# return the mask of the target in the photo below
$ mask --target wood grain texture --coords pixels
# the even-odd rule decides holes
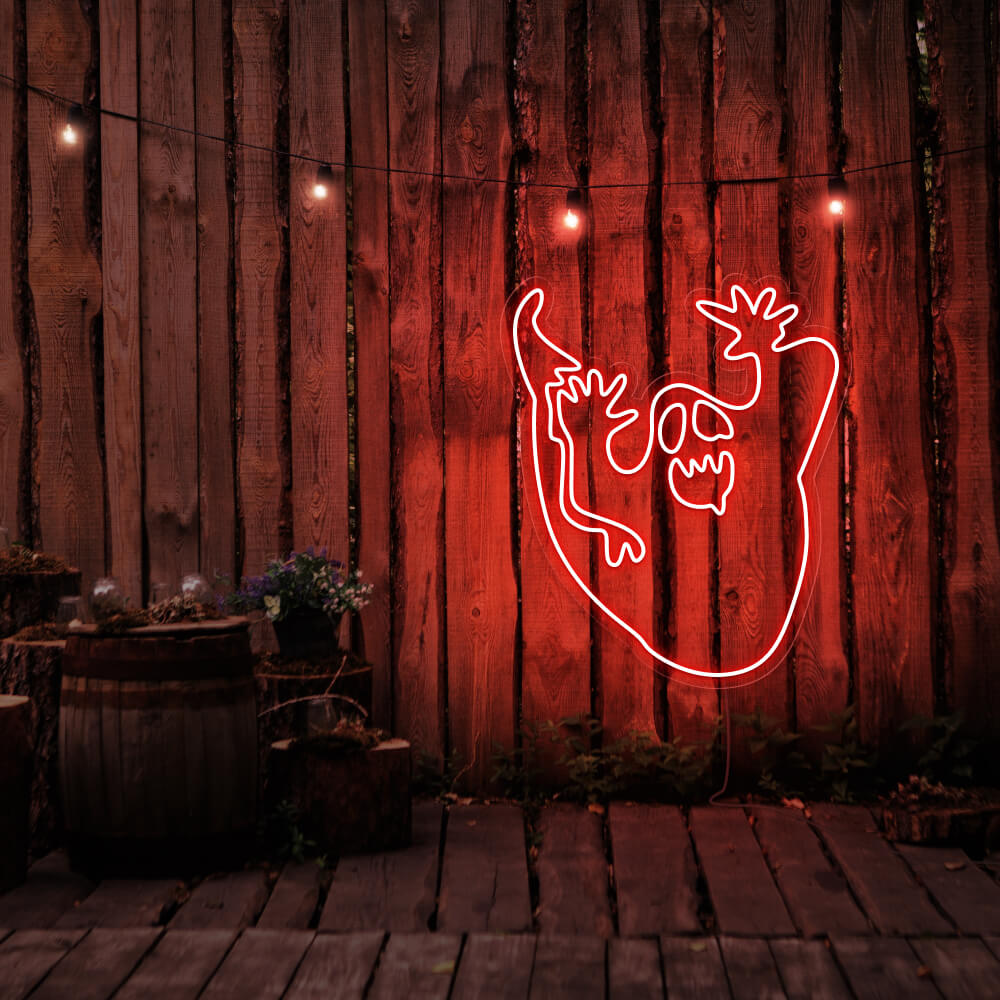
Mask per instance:
[[[241,929],[254,924],[268,898],[265,872],[248,870],[222,875],[212,876],[199,884],[190,897],[171,920],[170,927],[175,930],[198,930]]]
[[[0,975],[6,999],[17,1000],[27,996],[46,975],[83,937],[85,931],[56,931],[35,929],[19,931],[5,940],[0,950]]]
[[[163,916],[174,902],[178,881],[166,879],[105,879],[83,900],[65,912],[53,926],[59,929],[150,927],[160,924]]]
[[[605,996],[605,973],[607,942],[601,937],[576,935],[543,935],[538,938],[532,974],[530,1000],[602,1000]]]
[[[382,171],[355,169],[353,173],[353,291],[355,335],[356,423],[356,470],[358,499],[357,550],[359,566],[375,589],[370,602],[360,613],[360,652],[373,667],[373,722],[386,730],[392,727],[392,599],[390,562],[391,546],[391,449],[389,273],[389,176]],[[387,49],[385,1],[348,0],[352,158],[356,164],[384,167],[388,165]]]
[[[487,997],[503,1000],[527,1000],[531,978],[536,941],[535,936],[529,935],[470,934],[463,949],[450,1000],[482,1000]]]
[[[65,122],[65,108],[34,92],[28,96],[28,161],[31,201],[28,247],[28,273],[38,339],[38,350],[37,449],[33,470],[41,538],[34,541],[82,569],[84,590],[105,571],[105,511],[102,461],[99,445],[97,375],[91,341],[101,308],[101,281],[87,210],[88,183],[83,146],[94,137],[92,132],[77,145],[63,144],[58,137]],[[91,28],[76,0],[47,0],[31,4],[26,13],[28,83],[83,103],[88,100],[86,78],[91,59]]]
[[[234,427],[232,379],[233,336],[232,287],[230,278],[232,205],[227,183],[227,147],[211,138],[198,138],[195,145],[197,210],[199,437],[199,563],[201,572],[212,580],[217,572],[232,574],[236,572],[236,509],[233,461]],[[195,56],[195,122],[198,130],[212,137],[225,136],[227,127],[225,65],[227,57],[225,5],[222,0],[201,0],[194,4]]]
[[[394,729],[420,751],[441,762],[444,754],[444,513],[440,262],[441,258],[440,181],[417,174],[393,173],[390,177],[390,292],[393,507],[395,516],[393,641],[395,661],[394,696]],[[441,170],[438,107],[440,45],[438,5],[430,0],[389,0],[387,45],[390,164],[422,172]]]
[[[428,930],[435,911],[443,808],[438,802],[416,802],[413,807],[412,828],[413,839],[410,847],[402,850],[343,858],[337,865],[319,924],[320,931],[365,931],[414,932]]]
[[[265,930],[249,929],[240,936],[201,995],[206,1000],[238,1000],[251,995],[262,1000],[277,1000],[284,995],[295,972],[314,937],[313,932],[301,930]]]
[[[751,409],[738,415],[738,428],[730,449],[735,460],[736,480],[725,517],[718,521],[720,664],[723,669],[741,668],[761,657],[778,636],[788,605],[777,596],[785,593],[780,414],[780,371],[776,353],[765,351],[761,352],[762,380],[759,399]],[[781,113],[775,77],[775,2],[769,0],[752,6],[730,1],[719,6],[716,30],[715,172],[724,181],[778,174]],[[720,187],[716,205],[716,299],[728,302],[730,281],[757,283],[780,273],[777,184],[726,184]],[[788,644],[782,644],[764,667],[750,676],[750,683],[726,693],[729,712],[755,712],[780,720],[787,718],[787,664],[781,661]],[[726,362],[716,350],[717,393],[726,398],[746,368]],[[735,728],[734,765],[747,767],[749,757],[745,733]],[[714,330],[719,346],[729,343],[727,330]]]
[[[780,974],[787,1000],[849,1000],[851,993],[833,958],[827,942],[818,941],[805,941],[794,939],[776,939],[769,942],[770,949]]]
[[[586,597],[578,591],[553,553],[538,500],[530,454],[531,416],[522,390],[519,409],[521,531],[520,538],[521,628],[522,639],[521,694],[523,720],[530,725],[591,713],[590,611]],[[539,183],[575,184],[576,155],[570,146],[571,119],[566,104],[574,81],[568,77],[567,60],[575,40],[569,32],[564,4],[544,3],[521,6],[519,16],[524,19],[515,71],[520,109],[521,142],[530,149],[529,177]],[[584,337],[580,237],[562,226],[566,195],[558,189],[527,187],[518,203],[522,213],[519,226],[524,242],[519,281],[538,280],[544,285],[549,306],[547,333],[575,357],[582,357]],[[573,565],[589,579],[589,542],[581,533],[562,542]],[[542,766],[556,776],[557,748],[540,739],[537,748]],[[577,446],[584,455],[587,445],[587,427],[574,427]],[[578,495],[585,503],[590,497],[586,481],[574,483]],[[560,469],[545,468],[541,472],[555,481]]]
[[[531,929],[532,921],[523,819],[520,808],[512,805],[483,805],[453,806],[449,813],[439,892],[438,928],[451,932],[493,931],[521,932]]]
[[[846,267],[847,341],[854,368],[847,401],[852,427],[854,624],[857,665],[855,686],[862,740],[888,736],[898,724],[915,715],[933,715],[930,509],[921,429],[924,418],[923,335],[918,299],[916,200],[918,195],[916,168],[904,166],[852,175],[850,220],[846,228]],[[908,46],[906,5],[902,0],[873,4],[866,0],[848,0],[843,5],[843,127],[848,139],[847,168],[913,156],[912,111],[906,65]]]
[[[55,1000],[71,996],[80,1000],[107,1000],[127,978],[154,944],[161,932],[155,928],[110,929],[98,928],[91,931],[48,975],[31,996]]]
[[[541,839],[535,869],[538,880],[539,903],[536,913],[540,934],[576,934],[609,937],[614,933],[609,896],[609,867],[604,854],[602,819],[582,806],[554,803],[543,808],[538,821],[538,833]]]
[[[458,961],[462,943],[461,937],[450,934],[397,934],[390,938],[380,958],[373,982],[367,995],[370,1000],[395,1000],[400,997],[407,997],[413,1000],[444,1000],[448,999],[454,968]]]
[[[321,870],[315,862],[287,863],[272,890],[266,905],[255,926],[264,929],[305,929],[309,927],[318,905],[320,892],[319,881]]]
[[[796,729],[801,732],[828,722],[831,715],[846,708],[848,697],[848,666],[846,654],[846,615],[843,610],[844,560],[841,509],[844,488],[842,462],[844,428],[838,419],[828,441],[821,442],[821,452],[812,460],[807,478],[811,523],[819,527],[813,540],[807,590],[793,622]],[[786,142],[788,171],[793,174],[819,173],[833,166],[832,105],[833,76],[829,0],[814,0],[785,6],[787,130]],[[828,194],[824,177],[789,181],[786,189],[784,265],[790,292],[803,297],[798,327],[817,326],[835,341],[840,307],[837,275],[839,235],[831,214],[824,210]],[[810,438],[812,414],[821,403],[830,379],[832,361],[827,354],[792,351],[785,355],[784,437],[787,442],[785,470],[786,494],[795,489],[794,476]],[[797,505],[787,528],[796,538],[802,529]],[[822,742],[812,733],[805,743],[814,754],[820,754]],[[796,552],[791,540],[786,538],[786,551]],[[843,395],[841,384],[834,405],[838,407]]]
[[[705,112],[705,90],[712,71],[710,5],[701,0],[660,5],[660,98],[663,121],[663,169],[665,185],[663,189],[662,215],[665,366],[674,379],[685,378],[708,389],[711,384],[714,333],[705,329],[691,303],[690,293],[712,287],[713,223],[706,188],[686,185],[706,177],[712,141],[712,120]],[[714,522],[703,513],[672,503],[667,528],[672,555],[667,614],[669,648],[678,661],[705,669],[713,665],[717,611],[712,570],[718,534]],[[670,737],[692,741],[707,740],[719,711],[718,691],[675,671],[668,678],[668,721]],[[658,453],[655,475],[666,476],[666,466]]]
[[[267,561],[279,554],[284,493],[282,445],[282,387],[280,383],[278,328],[278,284],[283,262],[283,225],[277,195],[282,167],[279,156],[241,146],[236,148],[236,256],[237,358],[236,396],[239,433],[237,444],[237,487],[242,520],[243,568],[246,573],[260,573]],[[233,0],[232,15],[234,43],[234,107],[236,136],[241,142],[274,147],[281,81],[275,59],[285,15],[283,0]]]
[[[945,997],[952,998],[970,998],[993,995],[1000,990],[1000,963],[982,942],[974,939],[959,940],[914,940],[912,947],[922,961],[930,968],[934,981]]]
[[[195,931],[169,930],[160,938],[155,947],[144,959],[138,968],[115,995],[116,1000],[196,1000],[208,980],[221,963],[236,938],[236,932],[225,930],[201,930]]]
[[[335,167],[325,200],[313,196],[317,164],[299,159],[290,161],[291,379],[293,540],[296,549],[327,547],[331,556],[348,564],[350,556],[348,513],[347,334],[346,194],[343,167]],[[345,130],[342,3],[325,0],[310,0],[289,5],[289,108],[291,149],[326,162],[343,162]]]
[[[14,930],[51,927],[61,916],[87,897],[94,890],[94,884],[86,877],[70,870],[68,859],[64,852],[58,851],[45,856],[30,867],[25,883],[0,897],[0,925]]]
[[[24,453],[22,436],[24,429],[26,388],[24,384],[23,358],[24,351],[20,329],[21,302],[15,295],[14,276],[14,233],[15,199],[20,198],[23,185],[18,182],[15,157],[15,123],[18,112],[18,93],[13,84],[5,80],[0,91],[0,167],[4,193],[0,200],[0,232],[6,235],[0,243],[0,467],[6,471],[0,482],[0,525],[7,528],[11,540],[22,538],[23,511],[19,496],[20,484],[29,456]],[[15,3],[7,0],[0,7],[0,72],[10,77],[15,76]]]
[[[731,996],[717,939],[713,937],[695,939],[689,938],[663,937],[660,944],[667,994],[673,1000],[710,1000]]]
[[[762,939],[746,939],[723,937],[719,941],[729,983],[734,997],[753,997],[757,1000],[785,1000],[785,993],[767,942]]]
[[[744,813],[740,809],[699,807],[691,810],[689,820],[693,839],[715,912],[717,929],[724,934],[746,936],[777,936],[794,934],[794,927]]]
[[[617,938],[609,941],[607,963],[609,1000],[627,1000],[634,997],[642,997],[651,1000],[663,996],[663,978],[659,948],[656,940]]]
[[[613,803],[609,809],[608,821],[617,904],[619,932],[624,936],[697,933],[701,931],[696,883],[698,873],[685,820],[678,807],[662,805],[632,805]]]
[[[834,858],[845,875],[858,902],[879,931],[885,934],[929,934],[946,935],[952,933],[951,926],[932,904],[925,891],[915,880],[905,864],[881,836],[872,814],[865,808],[817,804],[813,809],[813,821]]]
[[[384,941],[384,935],[379,932],[360,933],[316,936],[300,965],[286,995],[287,1000],[362,1000]]]
[[[650,365],[647,337],[645,224],[647,191],[641,187],[591,191],[589,265],[593,277],[590,298],[590,330],[592,361],[609,376],[628,370],[630,390],[642,399],[649,379]],[[649,177],[642,86],[642,42],[639,4],[623,8],[607,0],[592,0],[588,5],[589,44],[593,58],[589,104],[590,184],[640,183]],[[595,634],[596,668],[601,718],[609,740],[634,731],[655,732],[653,672],[648,654],[640,654],[617,627],[605,621]],[[596,399],[591,401],[593,502],[597,509],[631,525],[649,542],[652,525],[652,475],[648,468],[625,483],[608,464],[603,441],[609,428]],[[645,559],[638,564],[627,561],[618,569],[609,568],[598,545],[595,553],[597,594],[645,635],[653,635],[653,560],[658,557],[648,546]],[[634,461],[640,454],[619,454],[619,462]]]
[[[944,579],[950,664],[949,703],[962,709],[974,733],[991,733],[1000,717],[1000,688],[992,671],[982,669],[983,663],[994,661],[1000,648],[1000,548],[997,519],[998,447],[995,288],[992,301],[985,291],[991,281],[990,244],[994,235],[989,219],[989,151],[982,151],[937,159],[935,181],[935,264],[932,307],[938,414],[941,441],[939,479],[944,516]],[[933,4],[930,13],[931,87],[943,152],[988,143],[988,51],[982,36],[988,6],[979,0]]]
[[[512,748],[516,725],[514,658],[518,603],[512,556],[512,479],[510,438],[513,416],[512,391],[498,325],[505,305],[505,188],[494,183],[463,181],[444,182],[443,240],[447,250],[443,264],[445,474],[445,512],[449,733],[450,744],[469,767],[465,781],[476,789],[488,785],[496,746]],[[442,142],[444,171],[479,178],[506,177],[512,150],[507,115],[504,5],[490,0],[444,0],[441,7],[448,38],[442,54]]]
[[[197,247],[194,137],[169,129],[145,124],[139,134],[139,191],[142,215],[140,230],[140,292],[145,460],[145,526],[151,584],[163,583],[175,594],[182,576],[198,566],[198,476],[197,349]],[[195,127],[195,92],[192,5],[182,0],[140,0],[141,53],[139,70],[140,112],[148,120],[186,129]]]
[[[855,997],[859,1000],[878,1000],[885,997],[905,996],[914,1000],[929,1000],[941,996],[927,974],[920,976],[921,964],[907,940],[872,937],[866,938],[834,937],[832,943],[837,960],[844,971]]]
[[[141,605],[143,596],[143,513],[142,386],[140,322],[139,167],[139,134],[135,123],[108,116],[101,123],[102,248],[104,363],[104,425],[107,471],[109,569],[132,605]],[[101,103],[105,108],[132,116],[138,114],[137,7],[135,0],[113,0],[100,6]]]

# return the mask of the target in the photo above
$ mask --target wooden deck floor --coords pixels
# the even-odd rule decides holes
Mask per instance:
[[[191,885],[170,880],[107,880],[95,885],[70,870],[59,852],[34,864],[26,884],[0,897],[0,998],[172,998],[527,998],[906,997],[1000,997],[1000,888],[989,869],[953,849],[894,848],[879,836],[872,814],[860,807],[815,806],[808,822],[800,810],[706,806],[685,812],[670,806],[614,805],[604,814],[562,804],[545,808],[532,831],[516,805],[417,805],[413,846],[401,852],[343,859],[325,879],[316,865],[290,865],[278,874],[255,870],[213,876]]]

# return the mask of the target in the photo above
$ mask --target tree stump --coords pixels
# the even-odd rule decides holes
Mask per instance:
[[[412,838],[411,775],[411,751],[409,742],[391,738],[369,749],[324,749],[314,741],[283,740],[272,744],[270,761],[272,802],[286,800],[297,806],[305,834],[315,841],[320,851],[335,855],[372,852],[408,846]]]
[[[61,598],[81,594],[81,574],[79,570],[74,570],[0,574],[0,638],[8,637],[27,625],[56,620]]]
[[[30,815],[30,852],[33,858],[46,854],[62,841],[62,815],[59,795],[58,750],[58,728],[62,663],[65,641],[23,642],[8,639],[0,642],[0,692],[29,697],[28,730],[30,744],[33,750]]]
[[[0,820],[0,893],[24,881],[27,870],[29,831],[28,815],[31,792],[31,749],[28,730],[29,699],[21,696],[0,695]]]

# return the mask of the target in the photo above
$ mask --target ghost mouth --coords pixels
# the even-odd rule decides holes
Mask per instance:
[[[732,454],[725,450],[717,456],[707,453],[700,459],[691,459],[686,463],[677,457],[672,460],[668,468],[668,482],[671,492],[678,503],[695,510],[711,510],[719,517],[725,513],[727,499],[734,486],[735,466]]]

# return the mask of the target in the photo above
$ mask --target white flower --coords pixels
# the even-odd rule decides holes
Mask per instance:
[[[273,621],[278,618],[281,612],[281,600],[280,595],[265,595],[263,599],[266,611],[266,615],[269,620]]]

